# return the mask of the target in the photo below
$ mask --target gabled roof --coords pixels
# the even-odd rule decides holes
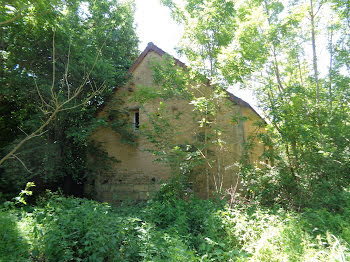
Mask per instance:
[[[133,65],[129,68],[128,73],[132,74],[134,71],[142,61],[147,55],[150,52],[154,52],[161,56],[165,55],[165,54],[173,58],[175,62],[175,64],[185,69],[188,67],[182,62],[176,58],[170,55],[163,50],[158,47],[151,42],[149,42],[147,46],[143,52],[142,52]],[[251,105],[240,98],[236,96],[229,92],[229,91],[225,90],[228,96],[229,100],[239,105],[250,108],[253,112],[263,120],[265,121],[256,111]]]
[[[149,42],[147,46],[143,52],[142,52],[133,65],[129,68],[128,73],[132,73],[142,61],[146,56],[148,53],[153,51],[161,56],[165,55],[171,56],[151,42]],[[179,67],[187,68],[187,67],[184,63],[177,59],[173,57],[174,61],[175,59],[175,64],[181,66]]]

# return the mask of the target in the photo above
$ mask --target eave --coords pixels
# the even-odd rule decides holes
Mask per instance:
[[[187,66],[182,62],[178,59],[170,55],[160,48],[151,42],[149,42],[147,46],[143,52],[142,52],[133,65],[129,68],[128,73],[128,74],[132,74],[139,65],[147,55],[150,52],[154,52],[160,56],[167,55],[173,58],[175,62],[175,64],[187,70]],[[266,122],[256,111],[251,105],[242,99],[234,95],[230,92],[226,90],[225,90],[228,96],[228,99],[238,105],[246,107],[250,109],[260,118],[266,123]]]

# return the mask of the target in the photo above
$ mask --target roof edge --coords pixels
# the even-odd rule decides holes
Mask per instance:
[[[177,65],[183,68],[187,68],[187,66],[182,62],[178,59],[165,52],[165,51],[153,44],[153,42],[149,42],[147,46],[143,52],[140,55],[135,62],[129,69],[127,72],[130,74],[134,71],[146,56],[148,53],[153,51],[161,56],[166,55],[168,55],[174,59],[176,65]]]
[[[146,48],[145,49],[139,56],[133,65],[131,66],[127,72],[128,74],[132,74],[134,71],[146,56],[149,52],[154,52],[161,56],[166,55],[167,55],[173,58],[175,62],[175,64],[185,69],[187,68],[186,64],[181,61],[173,56],[167,53],[163,50],[155,45],[153,42],[149,42]],[[230,92],[226,90],[225,90],[229,97],[228,98],[233,102],[239,105],[244,106],[249,108],[259,117],[266,123],[265,119],[262,117],[260,115],[251,105],[242,99],[234,95]]]

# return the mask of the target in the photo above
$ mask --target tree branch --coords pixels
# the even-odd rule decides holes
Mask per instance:
[[[32,174],[32,173],[26,166],[22,160],[15,154],[14,153],[12,157],[17,159],[22,165],[28,173]]]
[[[8,20],[0,22],[0,27],[4,26],[15,21],[17,19],[22,16],[21,12],[18,12],[15,16]]]
[[[93,97],[105,89],[104,83],[103,82],[102,87],[96,90],[82,102],[77,105],[68,108],[64,108],[67,104],[75,99],[81,93],[97,63],[99,57],[102,52],[102,50],[105,45],[108,38],[112,31],[112,29],[107,35],[105,40],[101,47],[97,52],[94,62],[91,68],[87,74],[84,78],[82,82],[75,91],[73,95],[66,100],[60,103],[58,100],[58,94],[54,92],[55,76],[55,62],[56,64],[55,57],[55,30],[54,35],[52,43],[53,43],[53,77],[51,87],[51,98],[55,107],[50,106],[53,110],[48,118],[42,125],[29,135],[28,135],[17,144],[10,152],[0,159],[0,166],[8,159],[13,156],[16,151],[25,143],[29,140],[35,137],[42,135],[46,131],[42,132],[56,116],[59,112],[64,111],[70,110],[81,106],[89,101]],[[49,106],[47,102],[46,103],[42,96],[36,84],[37,91],[41,100],[44,104]]]

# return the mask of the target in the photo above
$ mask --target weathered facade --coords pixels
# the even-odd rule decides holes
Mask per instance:
[[[98,174],[92,183],[86,186],[86,191],[93,191],[97,200],[112,202],[128,199],[141,200],[147,199],[151,194],[159,189],[161,184],[169,179],[171,170],[162,163],[154,162],[155,157],[145,149],[153,147],[144,136],[140,135],[136,138],[135,144],[123,143],[121,135],[114,131],[109,127],[100,127],[93,135],[93,140],[100,143],[109,156],[113,156],[118,160],[109,171]],[[210,190],[213,191],[219,182],[223,189],[236,186],[239,180],[234,163],[241,159],[244,149],[244,145],[250,135],[256,134],[258,128],[253,124],[258,121],[263,121],[250,105],[232,94],[228,93],[226,100],[231,106],[222,106],[218,115],[218,120],[221,124],[222,131],[222,138],[225,142],[224,149],[217,151],[213,148],[215,160],[209,171],[211,173]],[[149,61],[156,59],[161,59],[165,52],[150,43],[129,71],[133,76],[129,82],[114,93],[115,98],[122,98],[124,102],[123,107],[130,112],[130,120],[137,130],[142,123],[149,121],[145,112],[155,111],[159,103],[145,104],[141,111],[139,104],[130,99],[139,86],[154,86],[153,69]],[[193,115],[193,106],[186,101],[176,100],[167,100],[167,106],[171,109],[171,113],[182,112],[181,117],[174,122],[178,135],[177,140],[186,143],[190,143],[200,131]],[[198,174],[193,178],[194,190],[199,197],[206,197],[206,175]],[[257,163],[264,150],[263,144],[257,143],[250,154],[249,161]],[[107,114],[108,110],[118,105],[110,103],[99,113],[99,117]],[[183,63],[174,58],[177,66],[186,67]],[[239,116],[237,122],[232,121],[232,115]],[[202,93],[211,91],[207,88],[203,88]],[[213,180],[219,171],[220,176]]]

